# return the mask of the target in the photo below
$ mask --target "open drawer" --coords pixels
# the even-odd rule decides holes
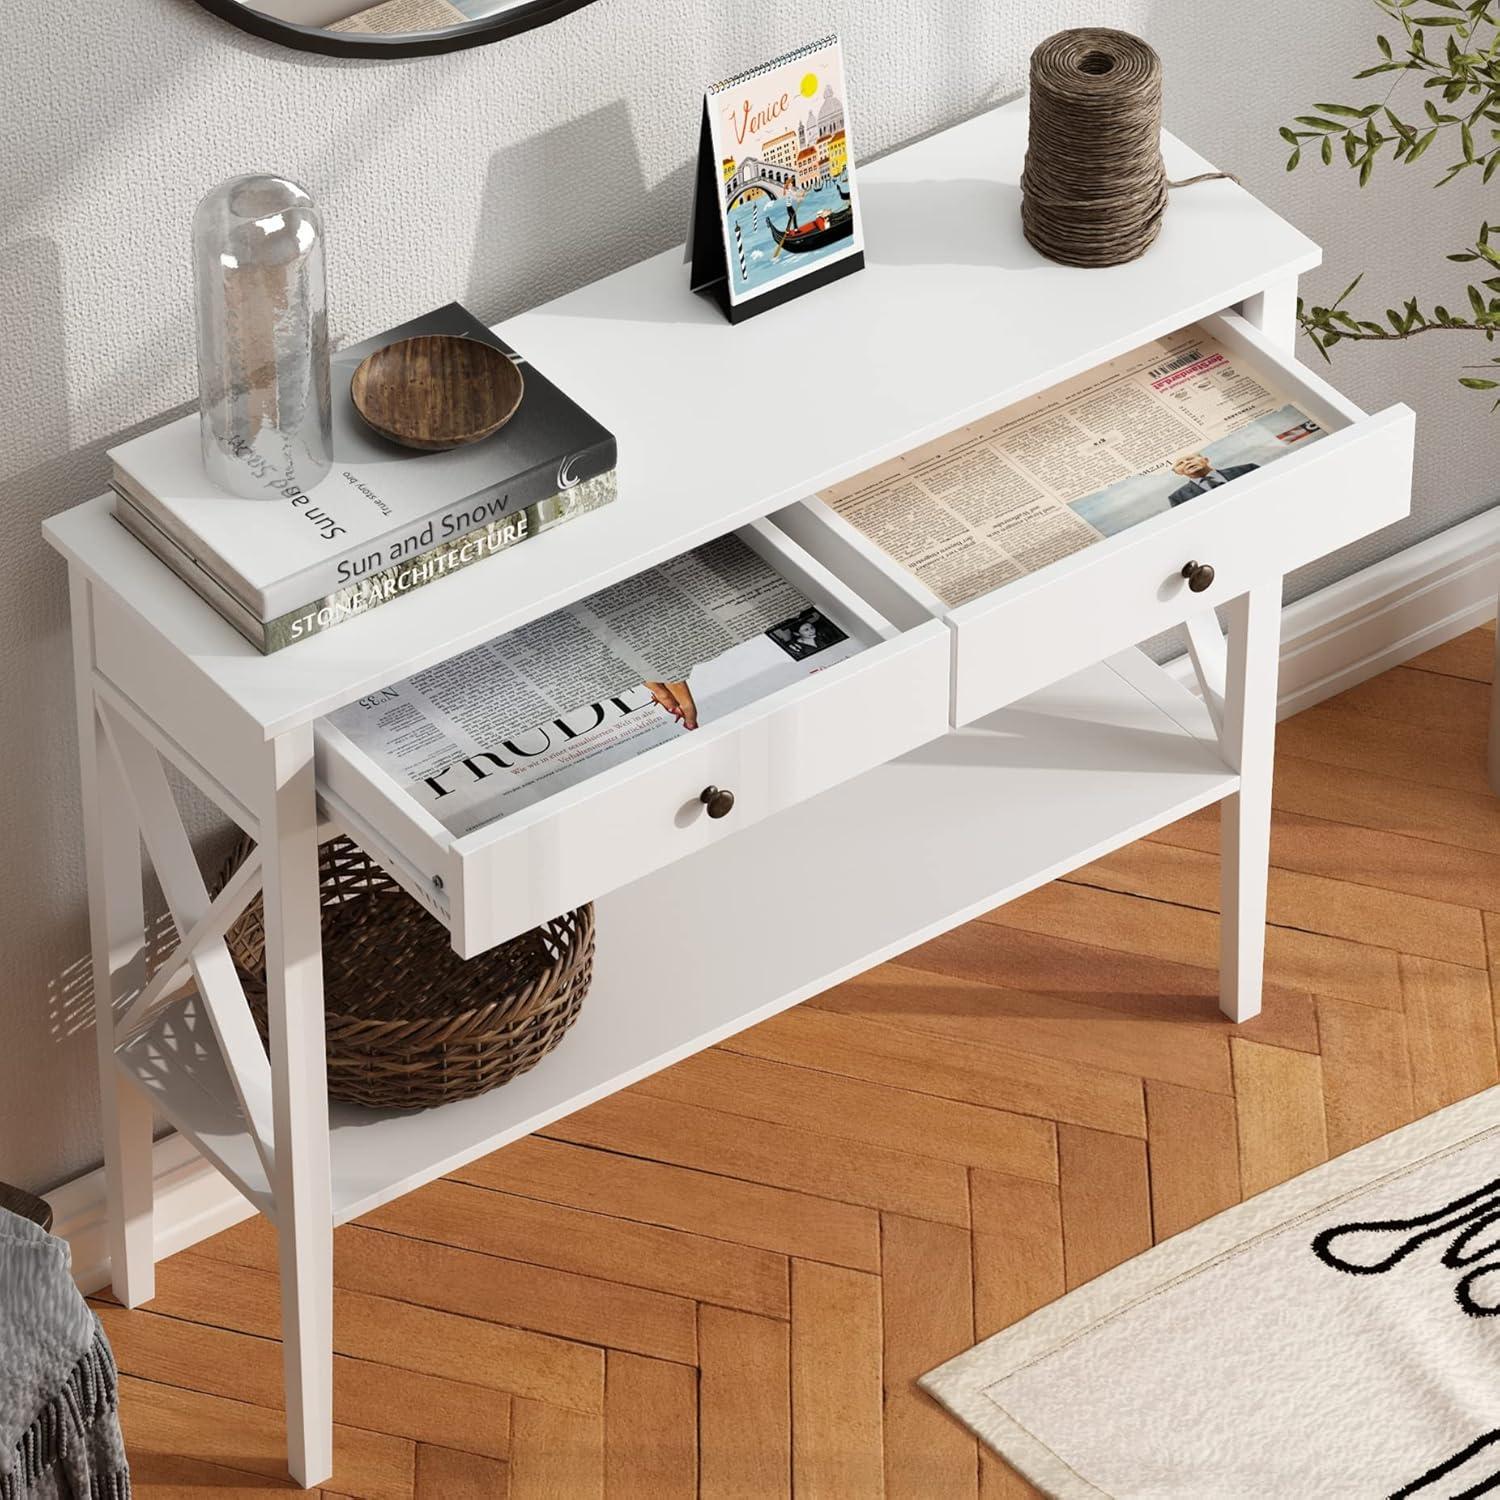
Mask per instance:
[[[776,516],[779,525],[893,616],[945,618],[954,633],[952,723],[963,726],[1065,676],[1400,519],[1410,511],[1414,414],[1401,404],[1369,417],[1321,378],[1279,350],[1239,315],[1228,313],[1200,320],[1200,326],[1244,362],[1265,372],[1327,435],[1252,472],[964,603],[950,607],[816,495]],[[1216,576],[1206,591],[1191,592],[1183,570],[1188,561],[1211,564]]]
[[[945,627],[929,618],[898,629],[769,521],[744,527],[736,534],[861,648],[851,656],[485,825],[456,835],[375,759],[326,718],[316,725],[317,780],[325,811],[449,926],[456,952],[469,958],[581,903],[605,894],[941,735],[947,728],[951,644]],[[709,786],[733,791],[733,805],[727,815],[711,818],[701,796]]]

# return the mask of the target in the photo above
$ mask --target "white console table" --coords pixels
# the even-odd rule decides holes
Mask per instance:
[[[511,321],[501,331],[618,434],[622,495],[607,509],[274,657],[260,657],[115,522],[103,497],[52,519],[45,534],[69,562],[114,1290],[131,1307],[153,1296],[152,1102],[276,1224],[280,1238],[290,1472],[311,1486],[331,1472],[332,1227],[1211,801],[1223,804],[1223,1009],[1238,1021],[1259,1009],[1281,583],[1285,572],[1406,514],[1414,422],[1401,406],[1369,418],[1292,358],[1296,278],[1319,260],[1313,244],[1230,181],[1175,193],[1160,241],[1136,264],[1085,272],[1045,263],[1021,239],[1018,208],[1026,110],[1015,103],[894,154],[861,172],[868,269],[737,328],[688,291],[679,251],[658,256]],[[850,661],[490,828],[456,840],[338,743],[322,716],[378,687],[735,528],[814,596],[864,619],[879,643]],[[1281,365],[1288,389],[1331,433],[1316,445],[957,609],[946,609],[820,505],[812,491],[1199,318],[1240,351]],[[348,832],[449,926],[459,953],[474,954],[574,902],[599,897],[595,988],[571,1034],[536,1069],[490,1095],[411,1115],[328,1105],[325,1090],[316,841],[334,827]],[[185,774],[258,841],[258,855],[211,902],[172,800],[164,763]],[[265,898],[271,1027],[270,1059],[257,1040],[221,934],[258,888]],[[156,977],[145,982],[139,839],[143,839],[184,940]],[[1185,626],[1204,696],[1186,693],[1132,644],[1173,626]],[[800,910],[765,900],[795,871],[819,896]],[[696,800],[710,782],[737,792],[731,816],[708,820]],[[1168,138],[1169,175],[1193,176],[1209,164]],[[674,930],[675,972],[665,981],[651,951],[664,927]],[[1215,567],[1212,587],[1192,593],[1182,575],[1190,559]]]

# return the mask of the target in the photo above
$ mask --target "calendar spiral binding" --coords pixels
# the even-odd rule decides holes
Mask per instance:
[[[711,85],[707,92],[712,95],[766,74],[779,67],[822,50],[838,40],[837,33],[832,33],[773,59]]]

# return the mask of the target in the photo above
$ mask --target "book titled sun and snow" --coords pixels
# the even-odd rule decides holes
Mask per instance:
[[[333,468],[313,490],[290,497],[249,501],[222,492],[206,477],[201,460],[198,416],[193,413],[111,450],[116,517],[263,653],[275,652],[396,599],[609,502],[617,496],[614,436],[456,302],[333,356]],[[350,380],[361,361],[380,346],[424,334],[454,334],[488,341],[522,366],[525,396],[514,417],[494,435],[475,444],[436,453],[399,448],[364,425],[349,395]]]

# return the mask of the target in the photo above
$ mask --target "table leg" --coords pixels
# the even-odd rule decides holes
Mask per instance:
[[[1239,771],[1240,789],[1221,804],[1221,1010],[1235,1022],[1247,1021],[1260,1012],[1263,974],[1273,765],[1279,655],[1281,582],[1279,578],[1229,602],[1226,683],[1221,748],[1232,769]]]
[[[1279,349],[1288,356],[1294,355],[1297,330],[1297,306],[1298,278],[1293,276],[1274,283],[1245,300],[1241,307],[1242,316],[1275,342]]]
[[[283,1313],[284,1375],[289,1470],[305,1488],[323,1483],[332,1471],[332,1217],[312,729],[304,727],[268,745],[269,778],[263,802],[263,885],[274,1130],[273,1190],[278,1234]]]
[[[150,1100],[121,1077],[114,1060],[116,1006],[145,983],[145,944],[140,835],[123,777],[98,718],[92,684],[93,660],[91,585],[81,573],[72,572],[70,586],[82,812],[88,892],[101,1122],[112,1290],[125,1307],[136,1306],[154,1297],[154,1242],[152,1150],[153,1115]]]

